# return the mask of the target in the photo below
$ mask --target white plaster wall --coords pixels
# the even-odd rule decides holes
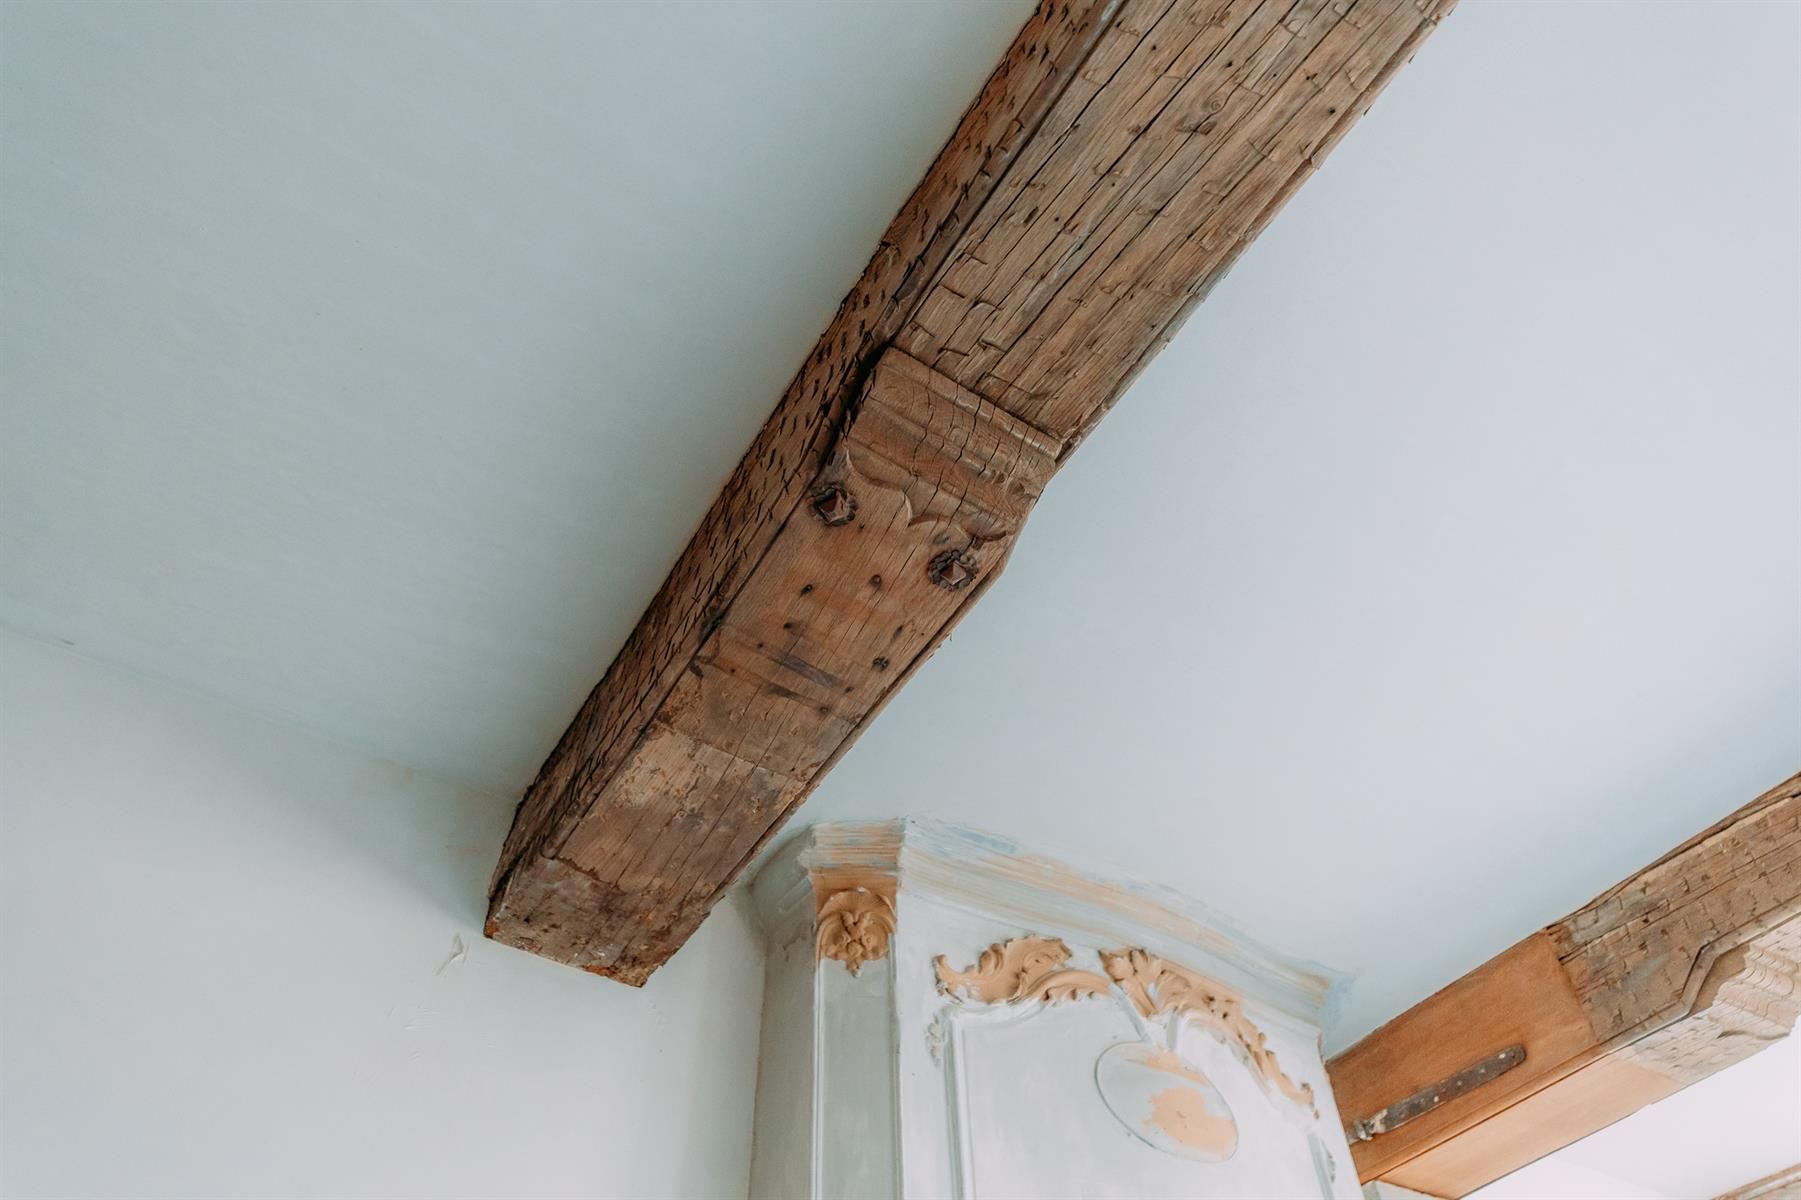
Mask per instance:
[[[511,799],[447,783],[115,672],[64,651],[0,635],[0,1192],[15,1197],[503,1196],[737,1197],[746,1192],[761,990],[761,951],[742,910],[730,903],[640,992],[480,939],[481,889],[511,813]],[[450,962],[459,936],[467,957]]]
[[[1092,879],[989,834],[936,823],[906,822],[815,828],[775,851],[751,886],[769,941],[752,1200],[1023,1200],[1034,1198],[1358,1200],[1358,1185],[1317,1047],[1326,977],[1236,937],[1199,903],[1162,890]],[[1312,1089],[1319,1111],[1311,1113],[1259,1083],[1257,1070],[1195,1015],[1140,1018],[1124,990],[1109,986],[1100,948],[1137,947],[1203,975],[1243,998],[1243,1010],[1288,1079]],[[981,988],[944,990],[939,963],[959,968],[999,951],[979,972],[1003,992],[1048,968],[1009,957],[1005,944],[1027,936],[1063,939],[1060,955],[1089,986],[1057,1001],[981,999]],[[855,886],[883,894],[885,878],[895,887],[887,954],[852,968],[831,954],[845,928],[814,923],[815,897]],[[1211,1081],[1210,1111],[1229,1110],[1237,1142],[1224,1161],[1200,1162],[1152,1131],[1152,1098],[1178,1088],[1198,1103],[1192,1083]],[[1118,1070],[1122,1056],[1167,1049],[1201,1076],[1173,1079],[1165,1062]],[[871,901],[861,915],[879,928],[878,906]]]
[[[1167,1155],[1135,1137],[1110,1113],[1096,1082],[1097,1057],[1111,1046],[1149,1041],[1165,1046],[1161,1022],[1140,1028],[1117,998],[1092,998],[1056,1004],[959,1008],[948,1003],[936,984],[935,958],[944,953],[955,968],[968,967],[989,944],[1031,934],[1064,937],[1075,952],[1074,967],[1099,972],[1096,948],[1047,919],[1021,927],[910,892],[903,881],[892,957],[898,1004],[900,1096],[906,1197],[987,1200],[1076,1196],[1122,1200],[1310,1200],[1358,1196],[1355,1170],[1338,1124],[1315,1028],[1247,994],[1244,1013],[1264,1032],[1286,1075],[1315,1089],[1321,1116],[1298,1117],[1257,1087],[1250,1072],[1193,1025],[1177,1042],[1185,1061],[1201,1069],[1226,1098],[1238,1128],[1238,1150],[1224,1163],[1199,1163]],[[1333,1181],[1320,1180],[1307,1137],[1316,1130],[1333,1161]],[[942,1041],[935,1055],[930,1048],[934,1024]],[[821,972],[842,970],[831,962]]]

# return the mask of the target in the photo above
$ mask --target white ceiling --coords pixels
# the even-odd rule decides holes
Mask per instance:
[[[600,673],[1032,3],[709,3],[52,3],[0,7],[0,345],[6,400],[0,422],[0,618],[20,631],[257,705],[406,761],[510,790],[523,785]]]
[[[1000,584],[820,789],[808,818],[942,815],[1180,888],[1229,910],[1264,940],[1362,974],[1332,1040],[1364,1031],[1801,767],[1801,68],[1801,8],[1753,4],[1549,5],[1467,0],[1055,482]],[[0,619],[23,632],[298,721],[418,767],[489,784],[509,804],[621,641],[700,514],[1030,4],[736,2],[671,5],[9,5],[0,10],[0,363]]]

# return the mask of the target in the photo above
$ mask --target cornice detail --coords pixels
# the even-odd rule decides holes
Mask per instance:
[[[977,971],[976,950],[1015,934],[1078,936],[1086,945],[1074,948],[1072,963],[1105,978],[1093,950],[1109,946],[1148,947],[1179,955],[1190,968],[1281,1016],[1316,1027],[1344,976],[1251,941],[1203,903],[1156,885],[1099,878],[995,835],[936,821],[912,818],[887,822],[817,825],[778,848],[753,885],[752,896],[763,931],[778,939],[816,938],[823,899],[848,887],[865,887],[893,901],[903,876],[911,893],[951,907],[992,917],[998,928],[968,949],[946,945],[952,967]]]

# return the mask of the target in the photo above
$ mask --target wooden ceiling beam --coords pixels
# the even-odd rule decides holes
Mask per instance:
[[[1327,1067],[1341,1114],[1353,1123],[1511,1046],[1524,1047],[1524,1061],[1419,1116],[1351,1147],[1360,1175],[1435,1196],[1459,1197],[1787,1037],[1801,1011],[1801,777],[1799,773],[1565,918],[1539,931],[1390,1022],[1332,1060]]]
[[[638,984],[685,941],[730,881],[993,580],[1042,485],[1435,26],[1450,0],[1045,0],[1017,38],[906,205],[620,652],[524,796],[492,882],[488,936]]]

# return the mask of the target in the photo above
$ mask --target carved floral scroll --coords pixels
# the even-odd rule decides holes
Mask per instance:
[[[1124,949],[1101,954],[1103,968],[1143,1018],[1172,1014],[1209,1029],[1237,1047],[1263,1083],[1304,1108],[1317,1118],[1318,1110],[1311,1084],[1296,1084],[1279,1066],[1275,1053],[1268,1048],[1266,1034],[1244,1015],[1242,1000],[1205,977],[1139,949]]]
[[[1029,936],[994,944],[982,952],[974,966],[961,971],[953,970],[944,955],[934,959],[940,992],[983,1004],[1023,1003],[1037,1001],[1056,1001],[1109,994],[1109,981],[1098,973],[1066,967],[1072,951],[1061,939]]]
[[[1298,1084],[1283,1071],[1262,1030],[1244,1014],[1242,998],[1204,976],[1135,947],[1100,953],[1103,974],[1068,965],[1073,953],[1064,940],[1033,935],[996,943],[984,950],[970,967],[957,971],[943,954],[934,959],[939,991],[957,1002],[985,1006],[1023,1005],[1119,995],[1144,1020],[1166,1016],[1204,1028],[1235,1049],[1262,1085],[1318,1118],[1312,1085]]]
[[[854,976],[865,963],[886,957],[896,925],[894,906],[889,898],[867,888],[855,887],[836,891],[824,897],[818,906],[816,951],[819,959],[834,959],[842,962]]]

